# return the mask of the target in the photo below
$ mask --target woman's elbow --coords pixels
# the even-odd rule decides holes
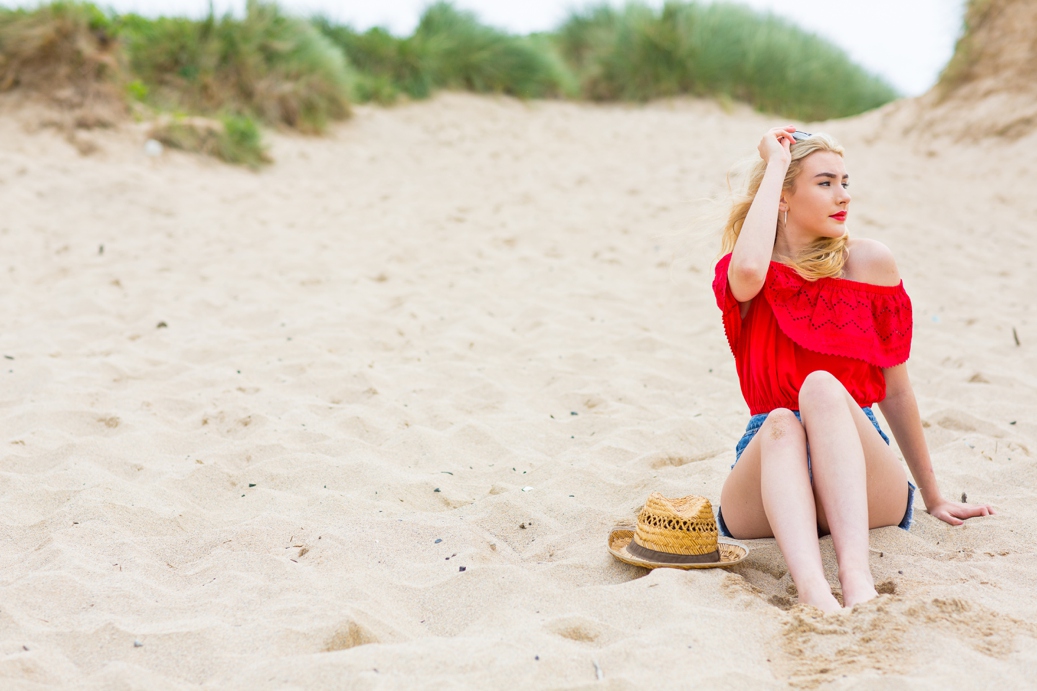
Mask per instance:
[[[741,303],[750,300],[761,290],[765,282],[769,265],[757,265],[750,262],[742,262],[737,264],[733,263],[730,267],[728,277],[734,295]]]

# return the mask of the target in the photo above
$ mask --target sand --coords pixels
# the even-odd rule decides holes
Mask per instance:
[[[941,490],[995,506],[1000,514],[953,528],[927,515],[918,496],[914,528],[872,531],[872,569],[883,596],[834,617],[795,604],[795,589],[773,540],[751,541],[751,556],[731,570],[647,571],[615,561],[604,548],[609,527],[631,519],[650,491],[717,498],[747,416],[709,283],[719,240],[703,218],[731,163],[750,154],[773,118],[694,99],[635,106],[598,106],[444,94],[431,101],[385,109],[364,107],[324,139],[271,134],[274,165],[257,174],[180,152],[146,158],[143,124],[77,133],[73,142],[39,122],[40,113],[0,102],[0,315],[0,364],[0,679],[4,688],[730,688],[1025,687],[1037,672],[1037,481],[1037,346],[1033,165],[1028,154],[1037,138],[968,140],[903,127],[914,105],[902,103],[850,120],[803,126],[830,132],[848,146],[852,233],[882,240],[894,250],[917,316],[911,370]],[[832,586],[838,587],[830,538],[821,545]]]

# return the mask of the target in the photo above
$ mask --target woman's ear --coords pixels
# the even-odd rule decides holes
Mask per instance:
[[[788,211],[788,204],[784,196],[782,196],[779,201],[778,211],[783,212]]]

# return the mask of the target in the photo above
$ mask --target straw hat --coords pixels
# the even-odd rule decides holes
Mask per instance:
[[[731,566],[745,559],[749,550],[745,545],[725,538],[718,538],[718,530],[709,499],[692,495],[675,499],[669,499],[656,492],[651,494],[639,514],[636,528],[616,527],[609,534],[608,547],[613,556],[626,563],[650,569],[661,567],[687,569]]]

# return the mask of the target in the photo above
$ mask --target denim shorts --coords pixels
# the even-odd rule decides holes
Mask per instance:
[[[762,426],[767,418],[767,413],[753,415],[750,419],[745,432],[737,444],[735,449],[736,457],[735,463],[730,466],[733,470],[745,449]],[[913,501],[916,487],[909,479],[907,506],[904,516],[898,527],[908,531],[913,521]],[[862,410],[872,423],[882,438],[888,445],[891,441],[881,428],[871,408],[862,406]],[[726,537],[732,537],[723,519],[722,513],[718,505],[717,516],[718,531],[720,535]],[[812,473],[810,453],[808,444],[807,453],[808,474],[812,483]],[[796,417],[801,420],[800,411],[793,411]]]

